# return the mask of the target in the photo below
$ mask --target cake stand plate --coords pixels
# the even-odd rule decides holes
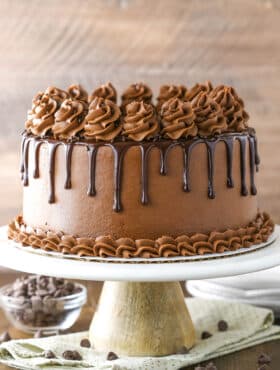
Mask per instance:
[[[267,244],[240,250],[235,253],[227,253],[205,256],[201,256],[200,259],[188,258],[168,258],[159,260],[155,263],[143,258],[134,263],[132,259],[128,261],[119,261],[114,262],[110,259],[103,258],[98,261],[65,256],[58,254],[45,252],[41,253],[37,250],[30,247],[23,247],[18,243],[12,241],[7,238],[7,226],[0,227],[0,262],[1,266],[20,271],[37,274],[43,274],[51,276],[63,276],[67,278],[87,280],[104,281],[155,282],[166,281],[197,280],[239,275],[271,268],[280,264],[280,226],[277,225],[273,234]]]
[[[195,332],[189,313],[185,304],[183,292],[178,281],[216,278],[244,274],[270,268],[280,264],[280,226],[276,226],[274,234],[266,244],[256,249],[248,249],[232,254],[225,253],[214,257],[209,256],[198,259],[189,258],[181,260],[167,259],[153,263],[133,262],[91,261],[84,259],[66,258],[52,254],[34,253],[30,247],[22,247],[17,243],[7,239],[7,227],[0,228],[0,266],[24,272],[76,279],[105,281],[98,306],[89,329],[89,337],[96,350],[104,351],[112,351],[120,355],[139,356],[160,356],[181,352],[183,348],[191,348],[195,343]]]

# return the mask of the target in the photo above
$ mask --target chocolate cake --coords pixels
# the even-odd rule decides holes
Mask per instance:
[[[22,140],[21,174],[24,187],[23,198],[23,214],[9,224],[9,238],[26,245],[46,250],[82,256],[134,258],[139,257],[147,258],[183,256],[217,253],[245,248],[267,241],[274,228],[271,218],[258,209],[256,175],[260,162],[255,131],[248,124],[249,118],[242,100],[232,87],[221,85],[214,88],[209,81],[192,87],[169,85],[162,86],[155,104],[151,88],[143,83],[133,84],[124,91],[118,106],[116,90],[110,82],[89,93],[79,85],[71,85],[66,92],[53,86],[35,96],[26,122]]]

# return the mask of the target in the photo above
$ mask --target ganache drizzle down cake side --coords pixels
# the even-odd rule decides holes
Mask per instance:
[[[24,187],[23,196],[23,214],[10,223],[8,231],[8,237],[26,246],[82,256],[134,258],[139,257],[148,258],[198,255],[231,251],[265,242],[273,231],[274,226],[270,216],[258,210],[256,176],[260,162],[255,131],[248,124],[249,117],[240,98],[232,87],[221,85],[214,88],[209,81],[189,88],[182,85],[165,85],[160,88],[157,103],[153,103],[153,91],[144,83],[132,84],[122,93],[120,106],[117,102],[117,91],[111,83],[100,86],[90,94],[80,85],[72,85],[65,91],[53,86],[35,96],[25,126],[22,142],[21,174]]]

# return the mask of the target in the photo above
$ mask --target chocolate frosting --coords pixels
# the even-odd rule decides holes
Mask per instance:
[[[105,99],[110,100],[115,103],[117,102],[117,93],[115,87],[109,82],[97,88],[93,91],[89,98],[89,103],[91,103],[96,97],[100,97]]]
[[[219,104],[217,104],[206,92],[202,92],[196,96],[196,98],[192,101],[192,105],[195,115],[195,122],[198,128],[198,134],[202,136],[208,136],[221,133],[226,131],[227,127],[226,120],[224,116],[223,112]]]
[[[220,85],[215,88],[215,89],[211,91],[210,96],[222,107],[223,113],[226,118],[227,123],[228,127],[228,130],[240,132],[248,129],[247,122],[249,118],[248,114],[244,108],[244,104],[241,98],[237,94],[233,88],[228,86]]]
[[[172,98],[167,101],[162,105],[161,114],[163,128],[161,134],[165,137],[172,139],[178,139],[182,137],[187,138],[196,136],[198,131],[197,127],[194,122],[195,115],[192,107],[190,103],[184,101],[177,98]]]
[[[122,95],[122,106],[124,106],[132,102],[133,101],[143,101],[146,103],[151,103],[152,97],[152,91],[149,86],[145,84],[140,82],[140,83],[133,84],[128,87],[124,92]]]
[[[172,98],[175,98],[184,99],[187,89],[185,86],[181,85],[164,85],[162,86],[161,86],[159,95],[157,98],[158,102],[157,105],[157,109],[159,112],[163,104],[167,101]]]
[[[116,239],[110,236],[100,236],[96,238],[81,238],[71,235],[66,235],[40,229],[34,229],[25,225],[21,215],[10,224],[8,230],[8,237],[13,240],[20,243],[24,246],[31,246],[35,248],[40,248],[46,251],[52,251],[80,256],[103,257],[112,257],[133,258],[137,257],[146,258],[187,256],[211,254],[212,253],[222,253],[228,251],[233,251],[266,242],[274,229],[274,224],[269,215],[265,213],[259,213],[253,221],[246,226],[235,229],[228,229],[221,232],[217,231],[213,231],[207,234],[197,233],[175,237],[167,236],[162,236],[155,240],[145,239],[141,239],[135,240],[127,237]]]
[[[73,100],[78,100],[87,103],[88,99],[88,94],[86,90],[79,84],[73,84],[68,87],[67,91],[70,96]]]
[[[126,136],[135,141],[141,141],[145,139],[150,139],[156,136],[159,132],[159,123],[156,116],[154,107],[150,104],[142,102],[135,101],[125,106],[125,114],[123,122],[123,130],[122,134]]]
[[[203,84],[198,84],[200,83],[195,84],[192,88],[187,91],[185,95],[185,100],[190,101],[191,101],[197,97],[201,92],[204,92],[208,94],[213,90],[213,87],[210,81],[207,81]]]
[[[50,96],[59,103],[61,104],[64,100],[70,97],[68,93],[68,92],[65,91],[56,87],[52,86],[46,89],[45,94],[49,95]]]
[[[55,139],[70,139],[74,137],[84,128],[84,119],[86,111],[84,104],[77,100],[68,99],[64,100],[59,109],[55,114],[55,122],[52,128],[52,131]]]
[[[54,124],[54,115],[58,107],[58,102],[50,96],[43,93],[38,93],[34,98],[32,108],[28,113],[28,119],[25,124],[25,129],[26,127],[27,132],[31,133],[37,136],[44,136],[47,132]]]
[[[121,113],[120,109],[113,101],[105,99],[101,97],[96,97],[91,103],[89,107],[89,112],[85,118],[84,133],[85,138],[89,139],[93,139],[105,141],[110,141],[120,134],[122,129],[120,123],[119,125],[119,120]]]

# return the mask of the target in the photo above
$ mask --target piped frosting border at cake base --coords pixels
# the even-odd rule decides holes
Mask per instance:
[[[34,248],[39,248],[45,251],[59,252],[65,254],[76,255],[80,257],[85,256],[95,257],[144,258],[172,257],[202,255],[214,253],[222,253],[228,251],[233,251],[243,248],[248,248],[266,242],[274,229],[274,224],[268,213],[259,213],[254,220],[246,226],[235,229],[229,229],[222,232],[213,231],[208,234],[197,233],[175,237],[167,236],[162,236],[155,240],[147,239],[142,239],[134,240],[128,237],[115,239],[110,236],[100,236],[96,238],[80,238],[75,236],[32,228],[25,224],[21,216],[18,216],[15,220],[10,223],[8,230],[8,238],[20,243],[24,246],[30,246]]]

